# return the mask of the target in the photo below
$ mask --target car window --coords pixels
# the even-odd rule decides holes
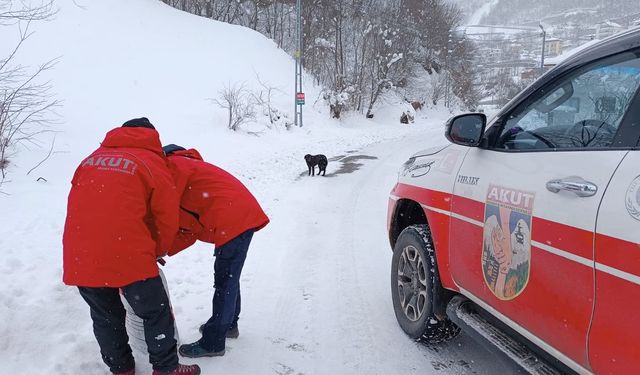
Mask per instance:
[[[626,53],[587,66],[562,79],[545,91],[540,90],[534,98],[526,101],[515,109],[508,118],[495,144],[495,149],[532,150],[603,148],[610,146],[626,112],[640,86],[640,59],[635,53]]]

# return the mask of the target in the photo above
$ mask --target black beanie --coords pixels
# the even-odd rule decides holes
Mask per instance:
[[[124,127],[140,127],[152,129],[156,128],[150,123],[149,119],[145,117],[140,117],[142,118],[138,118],[130,120],[126,122],[121,126]]]
[[[164,150],[165,155],[169,155],[174,152],[186,150],[186,149],[180,146],[174,144],[170,144],[163,147],[163,152]]]

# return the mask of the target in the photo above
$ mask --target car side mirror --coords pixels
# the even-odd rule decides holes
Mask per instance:
[[[486,115],[482,113],[469,113],[453,117],[447,122],[445,136],[452,143],[470,147],[476,147],[480,145],[487,121]]]

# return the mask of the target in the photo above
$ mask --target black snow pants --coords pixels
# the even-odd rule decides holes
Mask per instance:
[[[156,277],[136,282],[121,288],[124,296],[134,311],[143,321],[146,341],[149,353],[149,360],[155,370],[162,372],[174,370],[178,364],[175,335],[174,320],[170,307],[168,298],[160,277]],[[118,288],[104,288],[79,287],[80,294],[90,307],[90,311],[93,324],[94,333],[101,351],[102,359],[114,374],[130,371],[135,368],[134,358],[128,342],[128,337],[125,326],[126,311],[121,301]]]

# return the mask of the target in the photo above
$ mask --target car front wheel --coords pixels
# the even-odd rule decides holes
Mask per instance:
[[[460,331],[458,327],[448,319],[440,319],[435,315],[434,296],[441,288],[437,274],[437,267],[434,249],[428,225],[412,225],[402,231],[395,245],[392,261],[391,279],[392,297],[395,313],[398,323],[407,335],[414,339],[430,343],[437,343],[446,341],[456,336]]]

